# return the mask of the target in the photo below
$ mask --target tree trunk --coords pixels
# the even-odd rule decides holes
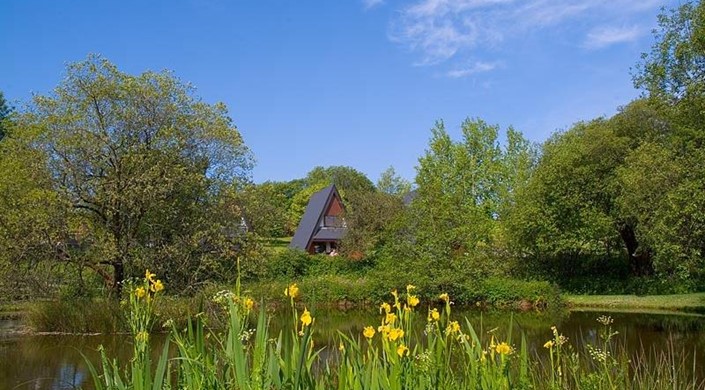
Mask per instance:
[[[119,300],[121,296],[122,289],[124,276],[124,264],[122,258],[117,258],[113,264],[114,269],[112,289],[112,293],[114,294],[114,298]]]
[[[623,223],[619,228],[620,235],[624,243],[628,253],[631,270],[633,276],[647,276],[653,274],[653,265],[650,252],[648,249],[639,248],[639,244],[634,230],[630,225]]]

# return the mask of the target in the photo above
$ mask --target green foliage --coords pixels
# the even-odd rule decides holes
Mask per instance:
[[[625,180],[624,166],[634,154],[643,152],[646,145],[662,142],[668,127],[667,118],[645,101],[635,101],[611,118],[576,124],[565,132],[556,134],[543,145],[543,153],[536,169],[527,186],[518,192],[516,207],[510,223],[515,243],[519,249],[540,262],[550,258],[597,257],[611,258],[622,255],[630,265],[632,274],[636,277],[653,273],[652,249],[641,233],[642,216],[628,210],[635,208],[650,207],[636,199],[647,193]],[[643,171],[633,173],[645,178]]]
[[[312,260],[312,256],[301,250],[286,249],[286,250],[280,252],[272,255],[266,262],[266,276],[268,279],[281,280],[291,280],[299,278],[307,274],[310,263]]]
[[[317,166],[310,171],[304,179],[309,187],[323,182],[326,186],[332,184],[336,185],[339,191],[348,193],[360,191],[363,192],[370,192],[375,190],[374,184],[362,173],[351,167],[343,166],[335,166],[325,167]]]
[[[46,296],[46,288],[59,281],[66,267],[58,263],[54,268],[41,264],[45,261],[60,259],[70,249],[65,239],[66,233],[74,221],[64,210],[65,203],[52,187],[52,180],[46,165],[46,156],[31,146],[37,132],[20,132],[13,124],[12,135],[0,141],[0,296],[17,299],[21,299],[30,296]]]
[[[482,286],[480,295],[471,300],[471,296],[466,298],[466,302],[472,302],[473,299],[477,302],[482,302],[495,307],[513,307],[525,310],[529,308],[544,309],[549,306],[555,308],[562,304],[558,288],[545,281],[526,281],[503,278],[490,278],[482,282]]]
[[[310,276],[361,275],[369,268],[370,264],[362,261],[353,261],[344,256],[312,255],[300,250],[287,249],[270,255],[265,263],[266,272],[261,277],[266,280],[285,281],[298,280],[303,277]]]
[[[461,127],[462,139],[454,142],[440,121],[433,130],[428,150],[420,159],[416,178],[417,196],[405,211],[389,219],[377,240],[378,248],[375,254],[376,269],[373,275],[376,284],[388,288],[403,283],[413,283],[429,293],[447,292],[457,296],[470,296],[468,289],[478,292],[482,291],[481,281],[491,277],[505,277],[512,267],[506,230],[506,222],[513,208],[515,192],[524,185],[530,175],[535,155],[532,147],[516,130],[508,129],[506,147],[501,146],[498,139],[499,128],[478,120],[467,119]]]
[[[542,157],[529,185],[521,195],[520,203],[515,222],[522,245],[533,249],[537,253],[553,255],[568,251],[573,251],[584,254],[602,254],[613,248],[619,250],[614,243],[619,241],[615,218],[611,213],[614,208],[613,202],[618,188],[614,179],[614,171],[624,157],[624,147],[626,140],[617,137],[603,119],[591,122],[577,124],[567,132],[555,135],[544,144]]]
[[[411,183],[407,180],[399,176],[394,169],[392,165],[382,172],[376,184],[377,190],[381,192],[399,197],[402,197],[411,191]]]
[[[348,229],[340,244],[341,253],[358,260],[366,256],[373,255],[378,248],[383,245],[385,236],[404,212],[404,206],[400,197],[384,192],[353,192],[347,197],[344,218]]]
[[[418,195],[411,205],[410,213],[415,232],[415,242],[441,259],[461,259],[469,257],[482,257],[489,253],[499,253],[506,251],[505,220],[513,202],[514,192],[523,185],[532,167],[533,153],[530,144],[517,132],[510,128],[507,132],[508,143],[506,148],[501,147],[498,140],[499,127],[489,125],[481,120],[468,120],[461,125],[462,141],[454,142],[446,131],[443,123],[438,123],[432,131],[432,137],[425,155],[420,158],[416,182],[418,186]],[[502,267],[501,262],[496,262],[494,266]]]
[[[70,65],[62,82],[50,96],[37,96],[28,110],[18,115],[12,137],[20,140],[36,162],[29,169],[28,182],[36,182],[55,199],[54,203],[37,209],[60,215],[66,226],[37,224],[45,230],[57,229],[47,246],[61,249],[61,260],[89,268],[101,275],[113,290],[119,290],[121,280],[147,266],[163,270],[173,288],[185,288],[222,274],[226,279],[234,274],[232,265],[246,237],[237,234],[241,213],[234,200],[238,183],[247,179],[251,166],[251,157],[223,104],[208,105],[193,95],[193,87],[182,83],[169,73],[146,72],[137,76],[122,73],[108,61],[92,55],[85,61]],[[23,189],[22,199],[27,199],[28,189]],[[29,234],[21,243],[37,236]],[[12,228],[16,236],[23,233]],[[33,180],[40,175],[44,180]]]
[[[263,237],[280,237],[294,234],[289,227],[287,219],[287,214],[295,197],[303,188],[297,181],[287,182],[274,182],[268,181],[261,184],[246,186],[240,195],[244,213],[247,224],[251,231]]]
[[[703,70],[705,66],[705,4],[701,1],[689,1],[679,4],[678,8],[662,12],[658,17],[659,28],[654,30],[655,40],[650,52],[642,54],[642,61],[637,67],[636,72],[633,77],[635,86],[647,90],[651,96],[672,101],[681,99],[692,93],[702,95],[705,84],[705,74]]]

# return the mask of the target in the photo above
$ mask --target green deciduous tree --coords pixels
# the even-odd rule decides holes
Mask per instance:
[[[291,201],[287,196],[287,191],[288,183],[278,182],[266,182],[258,185],[252,185],[245,187],[241,194],[242,203],[244,214],[243,216],[246,220],[249,228],[255,233],[264,237],[282,237],[288,234],[286,215]]]
[[[53,187],[70,206],[73,215],[81,218],[88,229],[92,248],[100,248],[102,256],[93,259],[92,267],[100,272],[113,289],[118,289],[127,271],[138,272],[134,266],[157,263],[157,256],[165,269],[168,261],[177,260],[170,269],[170,273],[198,273],[204,262],[216,262],[216,258],[203,255],[215,252],[216,242],[212,235],[222,236],[235,230],[240,212],[218,197],[227,193],[230,184],[247,179],[251,164],[250,155],[238,131],[233,125],[223,104],[208,105],[193,95],[193,88],[180,82],[168,72],[148,72],[135,76],[123,73],[106,60],[92,55],[88,60],[70,65],[66,76],[51,96],[36,96],[29,110],[18,117],[18,128],[38,133],[35,143],[47,158]]]
[[[374,192],[354,192],[346,198],[345,222],[348,229],[341,243],[341,251],[351,258],[360,258],[364,256],[372,256],[377,249],[384,244],[384,238],[405,209],[400,196],[384,192],[376,191]]]
[[[11,129],[13,135],[0,142],[0,296],[11,298],[24,298],[37,295],[43,296],[50,286],[60,279],[59,272],[43,265],[51,262],[58,269],[65,263],[61,251],[66,248],[65,241],[66,233],[73,222],[65,212],[63,201],[53,189],[51,177],[46,165],[46,156],[40,151],[33,148],[31,143],[36,135],[29,132],[21,132]]]
[[[402,197],[410,192],[412,187],[410,182],[397,174],[394,168],[391,166],[381,173],[376,185],[378,191],[399,197]]]
[[[478,119],[468,119],[461,126],[461,140],[453,140],[441,121],[431,130],[431,138],[425,154],[419,158],[416,177],[417,195],[401,217],[397,218],[380,252],[381,267],[394,278],[406,280],[405,273],[415,272],[421,283],[451,289],[459,284],[471,284],[492,275],[504,275],[510,266],[505,236],[505,220],[515,191],[530,174],[533,159],[530,144],[516,131],[509,129],[507,133],[508,142],[503,147],[499,140],[499,128]]]
[[[670,131],[667,119],[645,100],[638,100],[623,108],[612,118],[579,123],[568,130],[554,135],[544,144],[541,159],[528,185],[520,193],[512,224],[513,235],[528,252],[539,258],[575,258],[581,261],[591,257],[623,257],[629,263],[633,275],[647,275],[653,272],[652,250],[641,234],[642,215],[629,211],[644,206],[638,197],[646,194],[624,180],[625,176],[621,171],[629,158],[649,144],[658,145]]]
[[[650,95],[673,102],[686,97],[690,94],[703,94],[705,85],[705,3],[689,1],[682,4],[677,8],[669,11],[663,11],[658,18],[659,28],[655,30],[655,42],[650,52],[642,54],[642,62],[638,64],[634,76],[635,85],[646,90]]]

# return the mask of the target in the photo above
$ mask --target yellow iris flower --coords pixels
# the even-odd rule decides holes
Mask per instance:
[[[394,328],[389,331],[388,337],[390,341],[395,341],[404,337],[404,330],[398,328]]]
[[[310,312],[305,308],[303,313],[300,318],[301,322],[302,322],[303,326],[309,326],[312,322],[312,318]]]
[[[437,321],[440,319],[440,315],[437,309],[435,308],[430,311],[428,318],[429,321]]]
[[[299,293],[299,289],[296,283],[293,283],[285,289],[284,294],[289,297],[293,298],[297,297]]]
[[[496,352],[502,355],[506,355],[511,354],[512,350],[511,346],[509,346],[506,342],[502,342],[495,347]]]
[[[157,280],[150,286],[151,291],[155,292],[155,293],[163,290],[164,288],[164,286],[161,280]]]
[[[402,344],[398,346],[396,351],[398,355],[400,358],[408,355],[409,353],[409,348]]]

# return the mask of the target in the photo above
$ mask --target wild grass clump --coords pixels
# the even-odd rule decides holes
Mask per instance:
[[[38,301],[27,305],[26,320],[28,325],[37,332],[83,333],[116,333],[126,331],[127,328],[123,309],[113,300],[85,298],[85,299]]]
[[[171,388],[202,389],[521,389],[589,389],[674,388],[703,389],[693,370],[688,370],[673,352],[656,361],[647,359],[646,354],[632,358],[614,342],[611,317],[598,318],[603,326],[597,339],[576,351],[556,327],[552,328],[553,337],[544,344],[543,350],[530,352],[525,337],[513,335],[511,323],[507,331],[477,332],[468,320],[460,321],[453,318],[451,297],[444,293],[437,296],[435,302],[423,307],[416,287],[409,284],[403,292],[391,291],[391,301],[379,305],[379,323],[366,325],[360,334],[338,334],[333,348],[315,345],[316,313],[301,300],[301,287],[295,283],[282,288],[290,321],[278,335],[270,335],[268,317],[263,304],[257,305],[252,297],[242,294],[239,282],[234,291],[221,291],[212,298],[221,309],[227,325],[219,330],[211,328],[203,315],[195,315],[182,329],[170,321],[164,325],[170,329],[170,336],[156,364],[152,364],[149,340],[154,321],[153,312],[160,299],[160,282],[148,272],[143,282],[128,286],[129,322],[133,337],[133,357],[125,368],[102,352],[101,373],[90,366],[96,389],[148,389]],[[421,332],[412,326],[420,316],[426,325]]]

